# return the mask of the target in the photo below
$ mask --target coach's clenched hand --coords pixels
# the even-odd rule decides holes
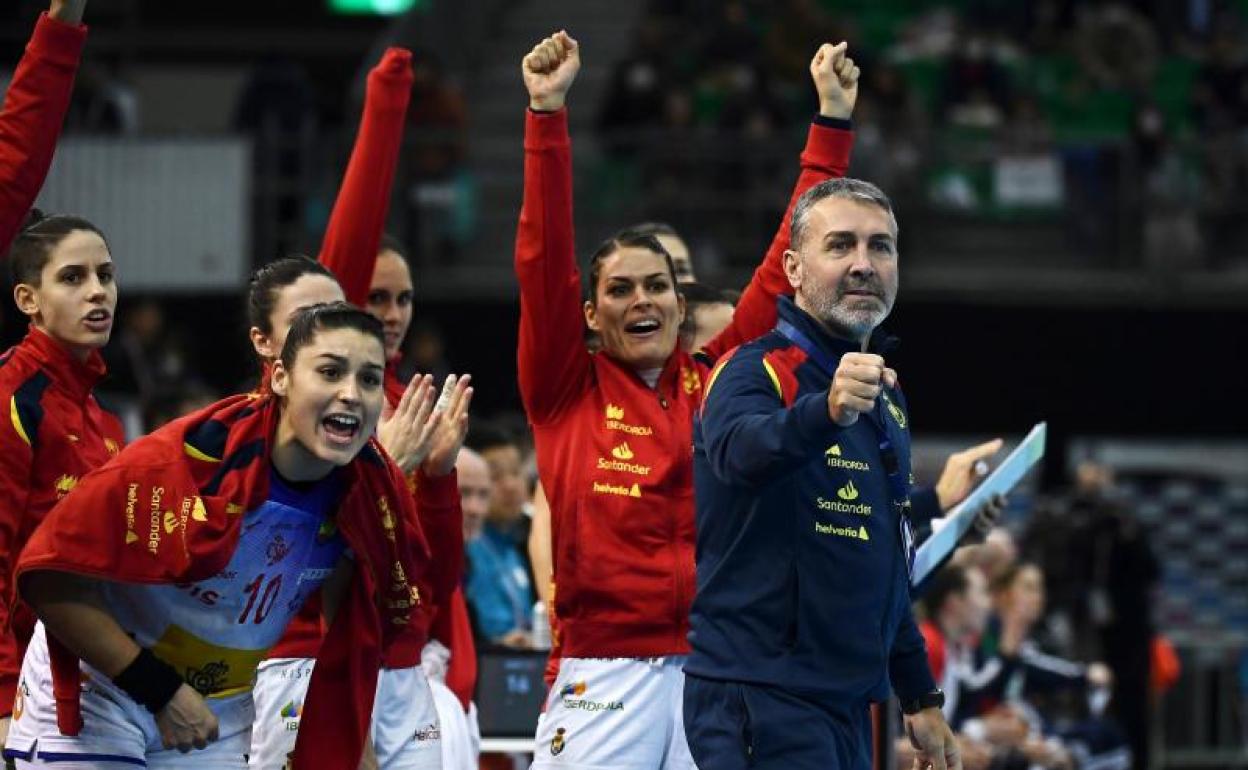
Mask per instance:
[[[218,720],[214,713],[209,709],[201,695],[187,684],[183,684],[175,693],[172,699],[156,714],[155,719],[165,748],[175,748],[179,751],[185,753],[195,749],[203,749],[218,738]]]
[[[847,119],[851,117],[857,99],[860,70],[847,54],[847,43],[842,42],[834,46],[825,42],[817,51],[810,64],[810,72],[819,97],[821,115],[828,118]]]
[[[538,111],[553,111],[564,107],[566,95],[580,69],[580,55],[578,43],[563,30],[539,42],[522,61],[522,71],[524,82],[530,98],[529,108]]]
[[[884,387],[894,387],[897,380],[895,371],[885,366],[884,359],[878,355],[862,353],[846,353],[841,359],[828,394],[828,408],[831,419],[842,427],[849,427],[856,422],[860,414],[873,410],[877,399]]]

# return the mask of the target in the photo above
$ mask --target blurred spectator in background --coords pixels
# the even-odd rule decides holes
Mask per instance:
[[[927,646],[930,669],[946,697],[943,711],[950,724],[955,724],[962,688],[973,687],[973,652],[985,628],[991,607],[986,581],[980,569],[960,567],[952,564],[940,569],[921,599],[925,620],[919,625]]]
[[[416,50],[413,55],[413,91],[407,119],[409,145],[402,155],[422,180],[447,179],[462,164],[464,153],[464,130],[466,126],[466,110],[462,94],[449,83],[437,58],[428,51]]]
[[[973,33],[959,41],[947,66],[941,101],[941,111],[944,119],[953,124],[969,128],[994,129],[1003,125],[1013,100],[1013,88],[1007,72],[995,55],[989,40],[982,33]]]
[[[1092,762],[1099,768],[1126,770],[1131,767],[1130,751],[1115,725],[1100,716],[1114,680],[1111,670],[1103,663],[1081,664],[1044,652],[1034,636],[1045,609],[1044,572],[1036,563],[1022,561],[1010,566],[993,584],[994,614],[976,651],[977,691],[966,699],[968,721],[961,725],[969,734],[997,742],[1003,739],[994,733],[1015,734],[1009,725],[1020,720],[1027,725],[1026,737],[1015,745],[1036,765],[1058,768],[1070,767],[1073,758],[1082,766]]]
[[[1150,653],[1156,632],[1151,608],[1154,591],[1161,576],[1161,566],[1150,543],[1147,533],[1133,516],[1114,500],[1114,473],[1108,465],[1086,461],[1078,467],[1070,515],[1077,522],[1073,541],[1088,543],[1090,581],[1085,587],[1091,626],[1097,634],[1101,653],[1112,671],[1116,685],[1111,711],[1126,733],[1137,767],[1148,767],[1149,751],[1150,685]]]
[[[749,203],[732,210],[716,194],[730,183],[743,201],[762,197],[776,170],[763,146],[797,119],[805,62],[792,56],[815,40],[849,38],[870,66],[856,125],[855,173],[888,187],[909,210],[925,210],[959,246],[923,247],[965,251],[967,258],[1024,259],[1025,248],[1005,253],[974,233],[975,226],[1038,213],[1037,231],[1053,239],[1049,249],[1114,268],[1150,265],[1169,271],[1200,266],[1211,244],[1242,244],[1248,236],[1242,193],[1248,190],[1248,65],[1245,5],[1204,2],[1163,3],[975,0],[955,4],[846,2],[838,5],[809,0],[778,3],[653,0],[639,23],[636,45],[617,68],[599,120],[600,135],[615,162],[603,176],[607,185],[644,189],[649,208],[692,224],[719,215],[715,231],[734,260],[743,260],[755,235]],[[1229,267],[1231,248],[1209,255]],[[970,215],[949,221],[940,216],[951,210]]]
[[[530,648],[532,644],[532,613],[535,600],[532,577],[527,558],[527,544],[530,524],[524,510],[530,495],[522,471],[522,452],[518,441],[492,424],[478,423],[472,427],[466,444],[483,457],[489,470],[491,489],[488,511],[480,535],[465,545],[469,564],[465,594],[484,643],[516,648]]]
[[[663,26],[657,18],[643,18],[638,25],[634,49],[631,54],[617,63],[607,88],[598,122],[605,149],[608,153],[619,158],[632,158],[641,140],[636,133],[642,129],[655,126],[665,110],[665,90],[671,86],[670,72],[664,62]]]
[[[1166,272],[1181,272],[1199,266],[1203,250],[1197,206],[1201,200],[1203,181],[1173,141],[1166,117],[1156,105],[1150,103],[1143,106],[1136,114],[1133,137],[1138,166],[1144,177],[1142,213],[1143,233],[1143,253],[1146,266]]]
[[[211,403],[195,396],[211,393],[188,368],[187,353],[194,350],[185,336],[168,327],[163,308],[156,299],[146,298],[126,306],[121,315],[121,328],[104,352],[110,375],[100,389],[122,415],[128,436],[132,439],[151,431],[160,424],[186,413],[183,408]]]
[[[415,252],[422,255],[426,261],[439,264],[451,261],[470,234],[473,220],[472,208],[474,204],[471,178],[467,175],[464,161],[467,112],[462,93],[447,77],[436,57],[428,51],[416,50],[413,57],[414,85],[407,118],[405,144],[401,157],[402,177],[410,181],[405,203],[408,211],[406,241],[416,245]]]
[[[121,75],[121,64],[116,58],[110,61],[97,55],[82,68],[78,76],[69,112],[66,117],[65,130],[98,135],[133,135],[140,129],[140,113],[138,96],[134,89]]]
[[[1097,87],[1112,90],[1123,90],[1135,93],[1142,92],[1149,88],[1158,63],[1158,43],[1157,34],[1147,18],[1127,3],[1121,2],[1077,3],[1074,43],[1079,65]]]
[[[265,191],[260,197],[263,210],[256,213],[257,237],[267,255],[296,252],[301,245],[291,234],[267,233],[279,222],[304,223],[307,191],[313,164],[313,145],[318,129],[316,90],[305,68],[297,62],[275,54],[259,60],[249,73],[236,107],[233,122],[234,129],[252,139],[252,169],[258,179],[287,182],[279,187]]]
[[[445,356],[445,345],[443,336],[439,329],[428,321],[417,319],[412,322],[404,347],[405,355],[399,367],[400,376],[408,379],[417,374],[432,374],[435,382],[443,382],[451,372],[451,368]]]
[[[465,447],[460,450],[456,460],[457,480],[461,498],[461,506],[463,514],[464,541],[466,545],[480,536],[488,513],[492,495],[492,487],[489,468],[484,459],[474,450]],[[465,572],[472,570],[469,564]]]
[[[187,382],[182,386],[161,395],[145,404],[144,415],[145,434],[152,432],[173,420],[191,413],[218,401],[223,395],[202,384],[195,382]]]

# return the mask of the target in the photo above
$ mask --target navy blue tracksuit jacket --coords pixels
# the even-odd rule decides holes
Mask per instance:
[[[924,642],[911,614],[908,576],[897,511],[880,448],[883,431],[894,448],[905,488],[911,480],[908,418],[901,392],[891,389],[877,403],[874,415],[863,415],[849,428],[841,428],[830,419],[826,402],[832,376],[790,338],[775,330],[727,355],[710,375],[701,415],[694,433],[697,540],[697,592],[692,608],[689,657],[685,671],[700,677],[775,686],[838,710],[888,698],[889,681],[902,699],[914,699],[936,688],[927,663]],[[842,354],[858,349],[853,343],[835,338],[786,297],[779,300],[779,324],[790,323],[835,366]],[[935,497],[928,494],[923,505],[932,506]]]

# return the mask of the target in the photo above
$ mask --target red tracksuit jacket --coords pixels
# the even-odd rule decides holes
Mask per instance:
[[[688,612],[695,588],[692,462],[692,417],[701,400],[707,361],[743,342],[765,333],[775,324],[775,297],[791,290],[782,268],[782,255],[788,244],[788,218],[798,195],[821,180],[846,172],[852,139],[848,122],[816,119],[801,157],[801,171],[781,227],[738,304],[733,323],[695,358],[681,349],[670,356],[653,390],[635,372],[606,355],[587,353],[580,331],[584,325],[573,235],[571,164],[566,110],[543,114],[529,112],[526,118],[524,199],[517,236],[515,266],[522,294],[518,358],[520,391],[535,435],[539,474],[552,506],[552,550],[563,655],[570,657],[640,657],[687,653]]]
[[[51,18],[45,13],[40,16],[25,54],[19,63],[6,94],[0,117],[0,255],[5,254],[44,182],[70,101],[73,84],[87,32],[84,25],[68,25]]]
[[[0,629],[0,714],[9,715],[25,648],[34,629],[34,616],[24,605],[14,609],[13,574],[19,552],[48,511],[75,486],[79,479],[117,454],[125,440],[120,420],[102,409],[91,392],[106,371],[98,353],[93,353],[86,363],[76,360],[68,350],[41,331],[31,328],[24,340],[0,357],[0,396],[4,417],[0,421]]]

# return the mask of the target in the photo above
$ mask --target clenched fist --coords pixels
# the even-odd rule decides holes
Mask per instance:
[[[828,408],[831,419],[843,428],[855,424],[860,414],[874,410],[877,399],[884,387],[895,387],[897,379],[895,371],[885,366],[884,359],[878,355],[862,353],[846,353],[841,359],[828,394]]]
[[[847,42],[842,42],[835,45],[825,43],[817,51],[810,64],[810,72],[820,100],[820,114],[829,118],[850,119],[857,99],[860,70],[847,54]]]
[[[183,683],[168,704],[154,716],[165,748],[187,753],[193,749],[205,749],[209,743],[218,740],[218,720],[214,713],[208,708],[203,697],[188,685]]]
[[[563,30],[539,42],[522,61],[522,74],[530,99],[529,107],[536,111],[553,111],[564,107],[566,95],[580,69],[580,55],[578,43]]]

